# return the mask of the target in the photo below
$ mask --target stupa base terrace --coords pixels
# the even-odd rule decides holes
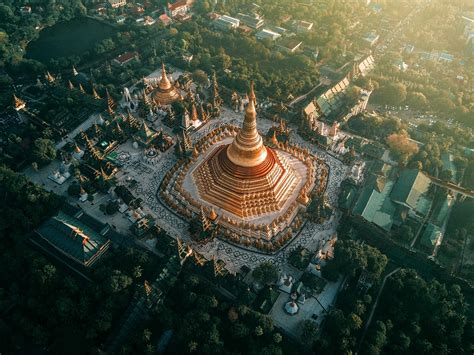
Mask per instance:
[[[181,159],[165,175],[158,191],[158,197],[176,214],[188,221],[200,215],[202,210],[213,224],[217,224],[220,230],[217,237],[245,248],[270,253],[278,251],[296,236],[303,225],[305,212],[312,196],[322,196],[326,188],[328,176],[328,167],[324,161],[312,155],[305,149],[276,141],[266,142],[274,164],[260,167],[267,170],[264,174],[252,173],[252,177],[245,180],[246,170],[236,171],[228,160],[216,165],[218,159],[225,159],[225,151],[240,130],[238,126],[224,125],[213,130],[194,144],[194,153],[187,158]],[[235,196],[219,199],[230,191],[234,192]],[[258,191],[252,193],[252,187]],[[238,173],[243,173],[240,180]],[[264,175],[268,179],[260,179]]]

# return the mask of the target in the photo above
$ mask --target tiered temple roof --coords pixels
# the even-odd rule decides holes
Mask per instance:
[[[255,105],[256,100],[252,85],[246,110],[244,121],[241,129],[231,144],[218,146],[197,168],[193,174],[201,198],[209,203],[240,217],[248,217],[259,216],[269,212],[279,211],[294,191],[298,183],[298,176],[285,156],[264,145],[262,138],[257,130]]]

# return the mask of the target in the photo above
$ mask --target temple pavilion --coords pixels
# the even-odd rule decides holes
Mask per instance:
[[[147,147],[151,145],[156,139],[159,135],[159,132],[157,132],[149,128],[145,121],[142,121],[140,128],[133,136],[133,138],[139,145],[143,147]]]

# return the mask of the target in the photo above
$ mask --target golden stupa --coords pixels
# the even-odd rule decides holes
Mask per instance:
[[[171,103],[182,99],[181,95],[179,92],[171,82],[167,76],[165,66],[166,65],[162,64],[162,73],[160,81],[158,86],[155,90],[153,94],[153,98],[155,102],[164,105],[172,104]]]
[[[217,147],[194,170],[193,175],[200,197],[210,204],[216,206],[241,218],[256,217],[269,213],[279,211],[292,194],[299,183],[300,177],[295,171],[287,156],[264,145],[262,138],[257,130],[256,113],[255,105],[256,101],[252,84],[249,99],[241,129],[230,144],[224,144]]]

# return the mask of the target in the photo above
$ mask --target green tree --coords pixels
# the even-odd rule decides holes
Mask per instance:
[[[50,162],[56,158],[56,150],[53,141],[47,139],[41,138],[37,138],[34,143],[34,148],[32,153],[35,161],[41,164],[46,164]]]
[[[265,284],[269,284],[274,283],[277,279],[278,275],[278,271],[277,269],[272,263],[268,262],[263,262],[265,263],[262,263],[253,270],[252,275],[257,281],[262,283]]]

